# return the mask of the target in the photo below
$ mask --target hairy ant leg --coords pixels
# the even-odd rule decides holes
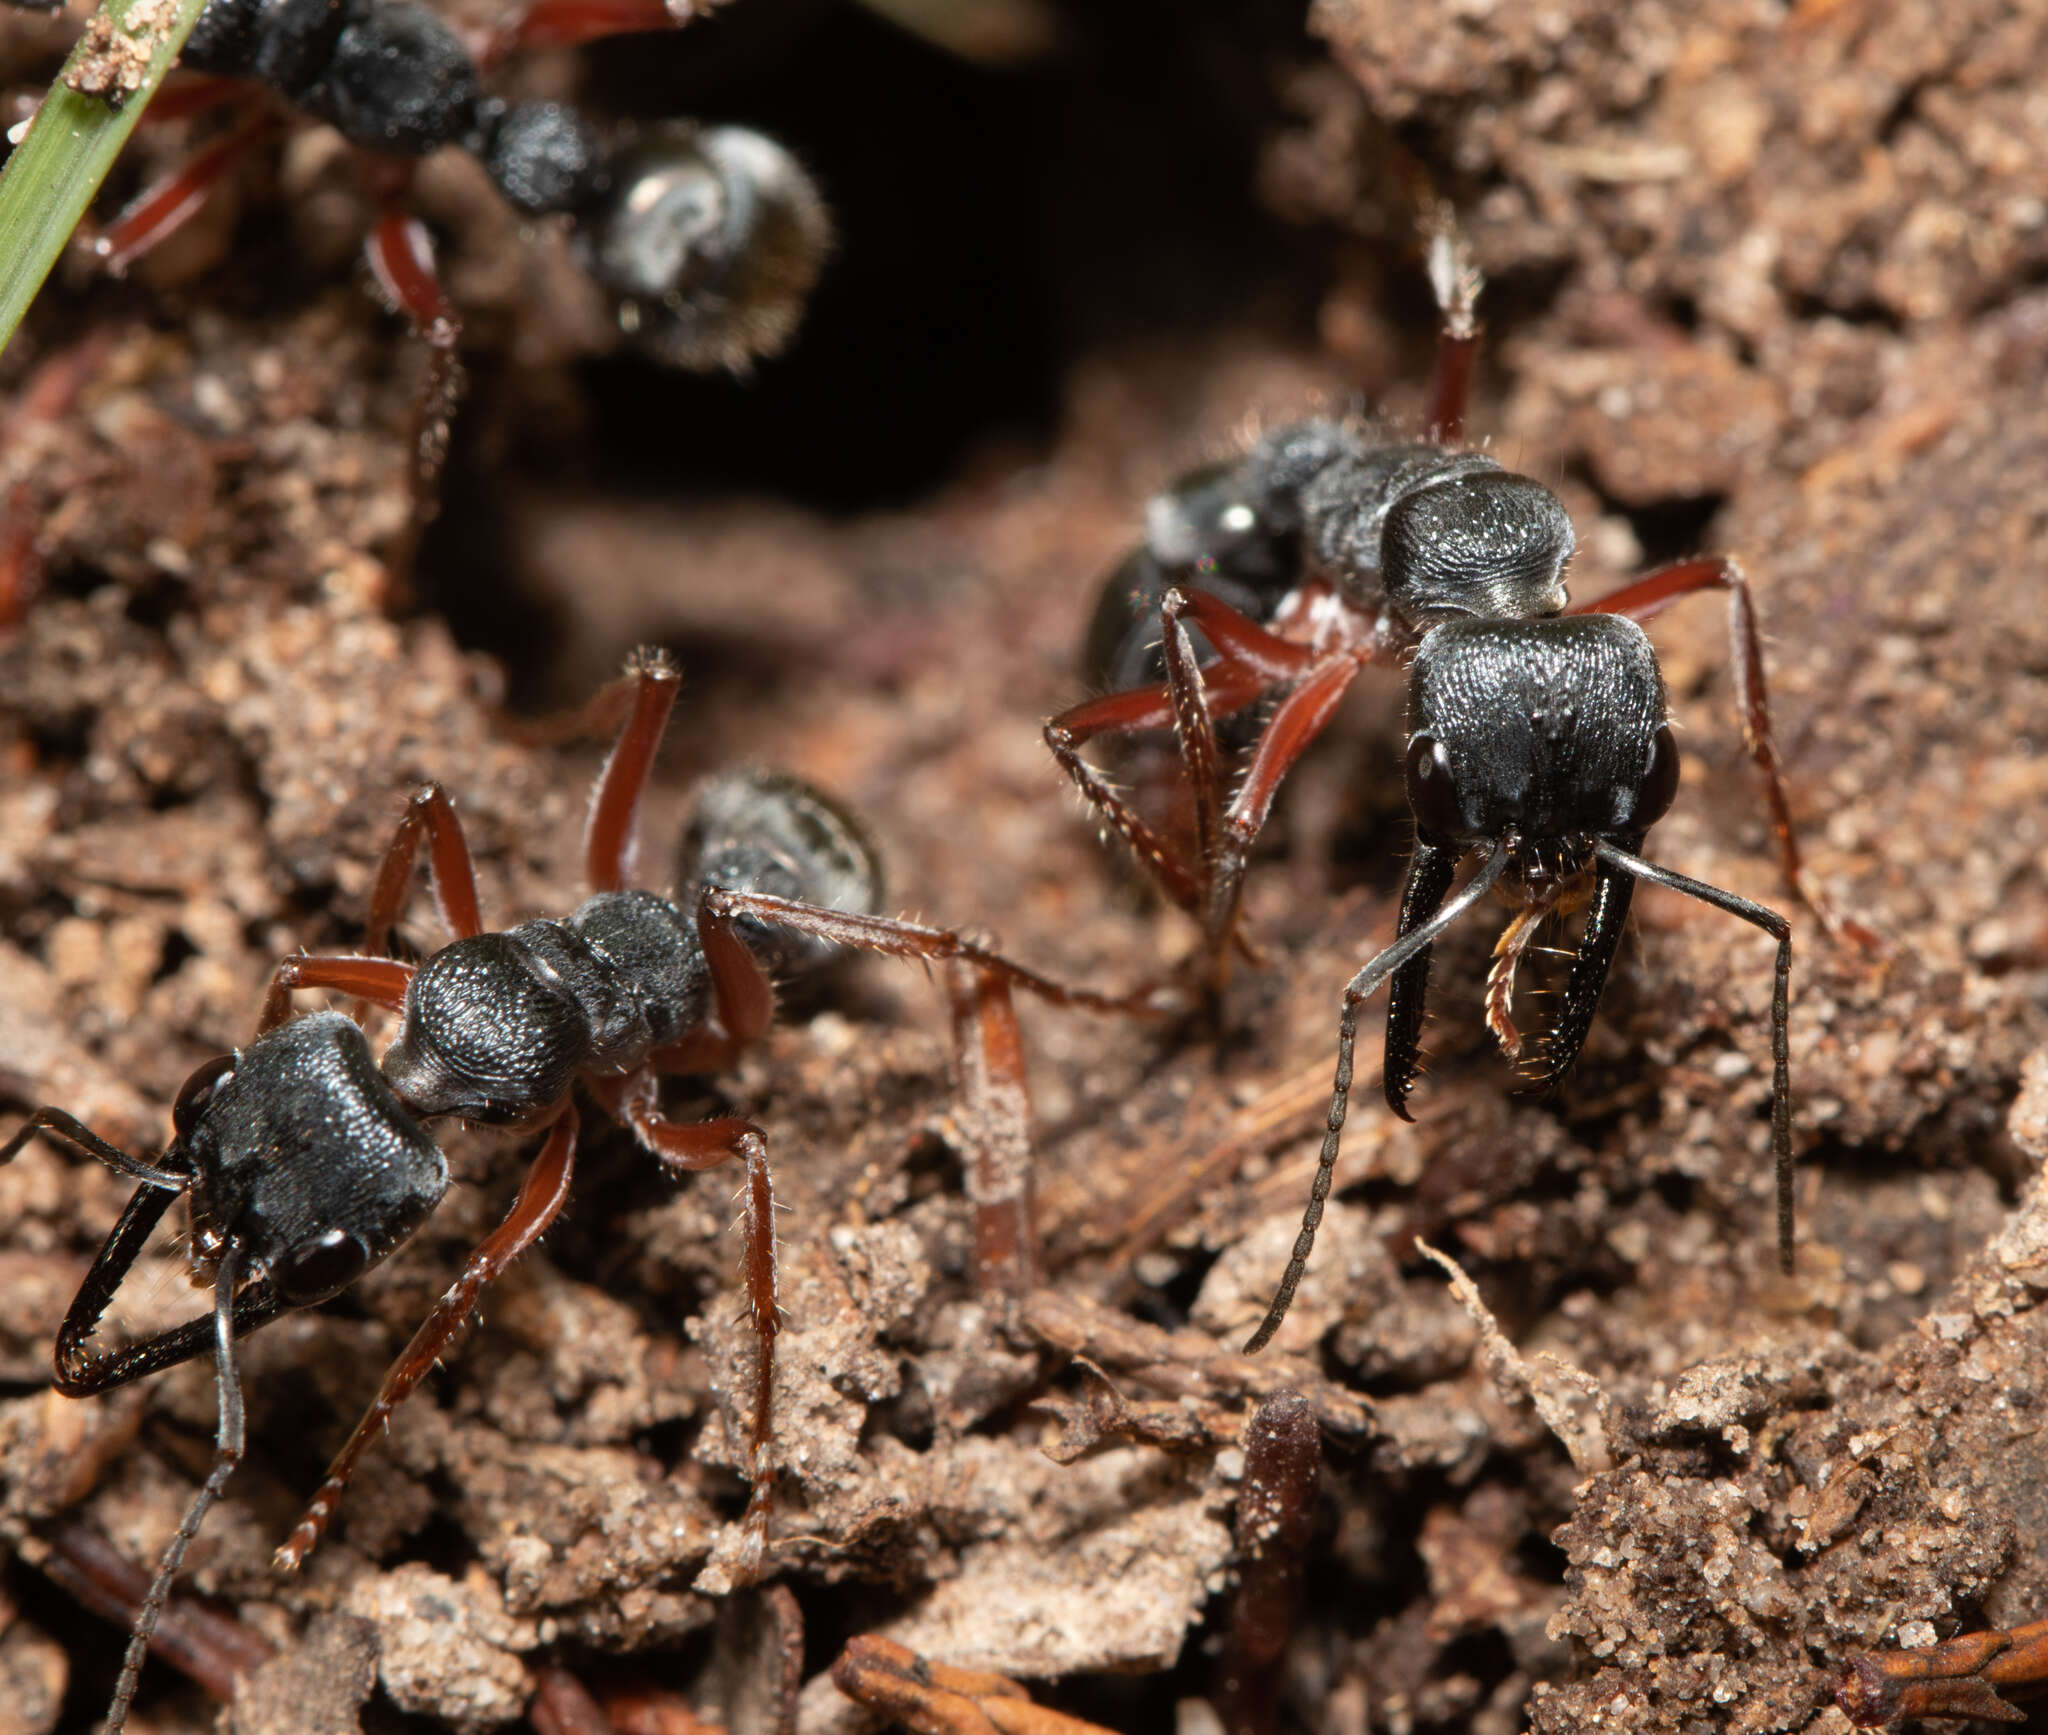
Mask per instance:
[[[679,17],[661,0],[537,0],[519,17],[493,35],[478,56],[480,69],[489,72],[511,51],[526,48],[570,48],[624,34],[652,33],[680,28],[695,14],[686,3]]]
[[[628,884],[637,854],[639,813],[654,762],[680,686],[681,672],[665,652],[646,650],[635,652],[623,677],[597,696],[589,711],[594,718],[623,710],[623,724],[602,770],[589,812],[584,842],[586,883],[593,892],[616,891]]]
[[[442,921],[454,938],[470,938],[484,931],[475,881],[473,858],[452,800],[440,783],[429,783],[413,795],[373,882],[364,938],[364,952],[373,956],[389,956],[391,933],[406,902],[419,846],[423,833],[429,849],[430,883]]]
[[[279,962],[265,998],[258,1031],[258,1037],[272,1033],[292,1018],[291,994],[302,989],[328,989],[392,1012],[402,1012],[415,967],[394,959],[344,955],[295,955]]]
[[[1442,318],[1438,337],[1427,427],[1430,437],[1447,446],[1457,444],[1463,437],[1480,332],[1475,310],[1485,282],[1450,203],[1441,201],[1425,220],[1427,272]]]
[[[109,275],[119,277],[193,218],[227,174],[253,149],[278,128],[278,116],[263,111],[247,119],[231,133],[200,150],[163,179],[143,190],[93,239],[92,253]]]
[[[398,209],[387,209],[365,240],[365,256],[372,276],[387,304],[405,316],[426,350],[427,367],[412,413],[408,519],[388,564],[403,583],[420,539],[439,510],[438,482],[447,457],[451,422],[464,385],[459,353],[460,321],[440,282],[427,229],[418,219]]]
[[[563,1108],[505,1220],[472,1252],[457,1280],[446,1291],[388,1371],[378,1395],[330,1465],[323,1482],[286,1542],[276,1551],[275,1562],[282,1570],[295,1571],[319,1540],[364,1451],[388,1428],[389,1418],[435,1364],[474,1309],[481,1291],[546,1230],[567,1202],[573,1171],[579,1118],[572,1104]]]
[[[1167,680],[1158,685],[1134,688],[1072,707],[1047,722],[1044,735],[1059,764],[1108,825],[1123,837],[1169,899],[1202,923],[1211,950],[1210,978],[1221,974],[1221,957],[1233,940],[1247,948],[1234,918],[1242,868],[1226,864],[1254,838],[1273,797],[1270,785],[1239,798],[1228,821],[1218,817],[1223,779],[1214,723],[1241,712],[1278,685],[1310,685],[1324,672],[1312,648],[1280,638],[1208,591],[1173,589],[1162,602]],[[1098,736],[1133,733],[1172,726],[1197,810],[1198,861],[1189,864],[1079,752]],[[1188,631],[1189,618],[1218,653],[1206,668],[1197,663]],[[1265,781],[1274,785],[1306,744],[1302,739]],[[1259,820],[1240,844],[1232,838],[1255,811]]]
[[[1265,825],[1281,782],[1300,757],[1323,731],[1364,665],[1361,659],[1348,653],[1330,658],[1317,667],[1281,702],[1264,728],[1220,833],[1216,856],[1209,868],[1210,888],[1205,924],[1212,979],[1218,986],[1238,922],[1238,909],[1251,848]]]
[[[1728,594],[1732,676],[1744,743],[1763,780],[1765,799],[1787,884],[1835,939],[1848,938],[1867,951],[1881,949],[1882,941],[1869,927],[1837,913],[1806,867],[1796,834],[1783,767],[1773,734],[1759,620],[1745,572],[1733,557],[1710,555],[1678,561],[1638,577],[1610,595],[1572,608],[1569,614],[1616,614],[1644,623],[1682,597],[1717,588]]]
[[[944,966],[960,1105],[957,1114],[966,1145],[966,1190],[974,1208],[976,1285],[983,1294],[1021,1298],[1041,1279],[1040,1245],[1036,1222],[1031,1114],[1021,1033],[1006,979],[955,959]]]

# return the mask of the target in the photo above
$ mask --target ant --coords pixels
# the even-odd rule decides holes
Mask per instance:
[[[813,967],[844,946],[939,962],[993,985],[1004,1007],[1012,985],[1059,1004],[1124,1015],[1144,1010],[1144,995],[1117,998],[1059,984],[953,932],[881,916],[877,856],[856,823],[817,790],[773,773],[732,773],[707,787],[683,849],[680,897],[627,889],[643,796],[681,677],[666,656],[642,651],[585,713],[592,726],[619,718],[618,733],[593,795],[583,847],[590,897],[569,915],[490,932],[481,921],[471,856],[450,796],[431,784],[413,798],[373,882],[363,954],[290,956],[276,967],[255,1041],[194,1070],[174,1100],[171,1143],[152,1160],[124,1153],[60,1108],[39,1107],[0,1149],[5,1163],[41,1131],[139,1182],[70,1307],[55,1344],[56,1386],[71,1396],[99,1393],[211,1352],[219,1407],[214,1465],[166,1549],[134,1625],[107,1728],[119,1735],[157,1619],[187,1549],[245,1450],[236,1340],[283,1314],[336,1296],[403,1245],[435,1210],[450,1182],[445,1158],[421,1123],[439,1118],[547,1132],[508,1216],[476,1249],[400,1355],[276,1558],[293,1571],[319,1541],[360,1458],[454,1337],[488,1283],[550,1226],[570,1193],[579,1126],[576,1083],[673,1173],[743,1167],[742,1263],[758,1353],[752,1392],[741,1576],[757,1576],[766,1548],[775,1467],[771,1407],[778,1311],[773,1186],[762,1131],[740,1116],[673,1122],[657,1106],[661,1076],[723,1070],[772,1023],[776,977]],[[110,1352],[89,1347],[106,1309],[157,1224],[181,1193],[188,1205],[192,1275],[214,1288],[211,1314]],[[422,843],[437,905],[454,940],[415,964],[388,955]],[[398,1015],[398,1032],[378,1061],[358,1023],[336,1011],[291,1015],[299,989],[327,989]],[[1022,1080],[996,1055],[999,1083]]]
[[[1745,742],[1762,778],[1786,880],[1829,928],[1874,946],[1866,929],[1834,919],[1804,869],[1772,733],[1757,617],[1743,570],[1727,556],[1700,556],[1653,571],[1598,602],[1570,607],[1564,573],[1576,541],[1565,507],[1550,488],[1460,444],[1476,342],[1481,275],[1446,211],[1430,234],[1429,272],[1443,321],[1426,439],[1382,441],[1344,421],[1313,419],[1273,429],[1236,464],[1196,472],[1150,504],[1147,541],[1118,571],[1090,629],[1090,661],[1128,687],[1063,711],[1044,728],[1051,752],[1105,822],[1126,840],[1166,896],[1203,926],[1201,959],[1212,1005],[1226,980],[1232,947],[1252,951],[1238,924],[1243,873],[1281,783],[1368,664],[1407,664],[1410,681],[1404,788],[1417,831],[1394,940],[1344,990],[1328,1128],[1303,1225],[1278,1291],[1246,1350],[1262,1348],[1287,1314],[1329,1193],[1348,1105],[1359,1006],[1389,984],[1383,1092],[1391,1111],[1409,1120],[1433,941],[1495,887],[1517,906],[1489,975],[1487,1023],[1511,1061],[1524,1047],[1510,1014],[1516,969],[1544,918],[1586,911],[1559,1014],[1534,1064],[1538,1088],[1554,1089],[1576,1060],[1591,1024],[1638,880],[1677,889],[1763,929],[1778,943],[1771,1023],[1779,1264],[1793,1269],[1793,1213],[1787,1030],[1791,927],[1777,912],[1641,859],[1643,840],[1678,792],[1681,765],[1658,660],[1639,622],[1695,591],[1726,591]],[[1193,806],[1194,858],[1190,859],[1080,754],[1092,739],[1172,728]],[[1231,791],[1218,727],[1276,694],[1278,701],[1250,735],[1247,766]],[[1461,858],[1484,851],[1477,874],[1446,903]]]
[[[415,515],[432,516],[429,495],[444,455],[447,418],[458,390],[459,321],[439,281],[426,228],[399,205],[414,162],[450,145],[473,154],[507,202],[524,217],[566,216],[575,259],[612,302],[620,328],[644,353],[684,370],[740,372],[788,345],[832,242],[830,217],[810,176],[786,148],[753,129],[675,122],[606,136],[565,102],[504,100],[484,94],[483,78],[514,48],[571,46],[613,35],[675,28],[690,16],[653,0],[537,0],[520,18],[471,47],[434,13],[406,0],[207,0],[179,62],[201,76],[157,99],[158,118],[193,116],[234,100],[238,82],[252,81],[380,160],[381,213],[364,246],[381,295],[408,319],[433,356],[415,434]],[[139,195],[94,240],[95,256],[117,276],[190,219],[238,158],[277,127],[279,116],[267,106]],[[54,10],[64,0],[5,0],[29,10]]]

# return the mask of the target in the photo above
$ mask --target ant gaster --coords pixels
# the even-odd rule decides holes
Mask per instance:
[[[688,1124],[667,1119],[656,1101],[660,1076],[722,1069],[769,1028],[775,977],[815,965],[841,945],[954,964],[993,984],[1108,1013],[1141,1011],[1143,996],[1120,999],[1062,986],[952,932],[880,916],[877,860],[859,828],[824,796],[791,778],[734,773],[705,790],[682,854],[682,897],[626,889],[641,800],[679,683],[673,663],[644,652],[590,709],[593,722],[625,714],[592,800],[583,853],[592,895],[570,915],[488,932],[481,921],[470,855],[451,798],[435,784],[414,797],[372,886],[365,955],[296,955],[277,966],[256,1040],[195,1070],[175,1101],[172,1141],[155,1161],[133,1158],[59,1108],[40,1107],[0,1150],[5,1163],[41,1130],[140,1182],[72,1304],[56,1341],[56,1385],[71,1396],[97,1393],[211,1352],[220,1404],[215,1463],[165,1552],[135,1624],[107,1727],[119,1735],[163,1601],[191,1540],[245,1449],[236,1339],[287,1312],[338,1294],[412,1237],[446,1192],[449,1170],[421,1123],[438,1116],[548,1130],[506,1220],[480,1244],[390,1370],[276,1559],[295,1569],[319,1540],[360,1457],[444,1351],[490,1281],[553,1222],[571,1190],[579,1117],[571,1092],[577,1082],[674,1173],[743,1165],[743,1269],[758,1352],[752,1387],[741,1575],[756,1574],[766,1546],[774,1470],[771,1404],[778,1317],[773,1193],[763,1134],[737,1115]],[[156,1225],[180,1193],[188,1201],[193,1275],[214,1287],[212,1314],[108,1353],[88,1348],[107,1306]],[[386,954],[424,842],[437,904],[455,939],[414,966]],[[298,989],[329,989],[398,1014],[400,1030],[378,1063],[358,1025],[335,1011],[291,1017]]]
[[[1146,546],[1120,568],[1090,630],[1091,666],[1129,688],[1070,708],[1045,727],[1052,752],[1105,822],[1130,844],[1165,894],[1201,924],[1210,992],[1226,979],[1247,859],[1286,773],[1328,723],[1358,673],[1372,663],[1410,663],[1406,793],[1418,830],[1394,941],[1345,988],[1327,1132],[1303,1227],[1272,1305],[1246,1348],[1262,1348],[1285,1318],[1329,1193],[1347,1111],[1359,1005],[1388,983],[1384,1098],[1403,1120],[1416,1072],[1432,943],[1454,920],[1498,886],[1520,907],[1495,953],[1487,1021],[1511,1059],[1523,1046],[1510,1014],[1515,969],[1543,917],[1587,911],[1559,1016],[1542,1049],[1536,1081],[1553,1089],[1578,1057],[1615,954],[1635,881],[1662,884],[1713,904],[1771,933],[1778,946],[1772,1013],[1774,1151],[1780,1264],[1789,1272],[1794,1254],[1787,1038],[1790,927],[1780,914],[1640,859],[1644,834],[1675,798],[1680,764],[1655,655],[1638,622],[1693,591],[1726,591],[1745,740],[1762,778],[1786,879],[1827,923],[1868,942],[1864,929],[1834,922],[1806,876],[1773,739],[1756,616],[1743,571],[1727,557],[1703,556],[1656,570],[1595,603],[1570,607],[1565,576],[1576,538],[1562,502],[1545,486],[1459,445],[1476,339],[1480,277],[1447,216],[1432,235],[1430,272],[1444,318],[1427,440],[1380,442],[1349,423],[1312,419],[1271,431],[1236,465],[1199,471],[1151,505]],[[1192,860],[1080,755],[1093,738],[1173,728],[1194,812]],[[1277,694],[1232,791],[1217,726]],[[1450,897],[1458,862],[1480,851],[1477,874]]]

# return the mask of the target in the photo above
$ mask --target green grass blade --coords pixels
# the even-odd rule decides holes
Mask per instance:
[[[158,85],[174,63],[206,0],[106,0],[0,175],[0,350],[4,350]],[[126,94],[118,109],[72,86],[92,81],[94,62],[105,65],[110,41],[116,58],[131,71],[120,80]]]

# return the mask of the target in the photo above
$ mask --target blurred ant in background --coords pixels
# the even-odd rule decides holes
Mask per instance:
[[[642,352],[679,369],[740,372],[789,344],[832,242],[830,216],[811,178],[786,148],[752,129],[677,121],[600,129],[566,102],[506,101],[485,93],[486,76],[516,49],[571,46],[621,34],[675,29],[695,16],[686,3],[672,13],[660,0],[539,0],[512,23],[471,42],[413,0],[208,0],[179,60],[192,77],[158,95],[151,115],[173,120],[235,105],[241,114],[234,128],[135,199],[96,236],[92,252],[118,275],[185,224],[239,159],[282,124],[278,104],[329,124],[372,159],[381,212],[364,244],[369,267],[385,299],[408,319],[434,357],[415,429],[414,525],[432,515],[433,487],[445,454],[448,417],[458,392],[459,320],[438,279],[428,232],[403,206],[415,162],[451,145],[475,156],[508,204],[524,217],[565,217],[575,260],[610,300],[621,329]],[[31,10],[53,10],[62,0],[6,0]],[[260,86],[272,99],[248,105],[246,86]]]
[[[1481,277],[1446,210],[1435,217],[1428,262],[1443,322],[1426,439],[1400,443],[1335,419],[1295,422],[1268,433],[1238,462],[1195,472],[1150,502],[1146,541],[1113,576],[1089,632],[1090,670],[1125,689],[1072,707],[1046,724],[1048,746],[1103,821],[1130,845],[1163,894],[1202,925],[1197,967],[1213,1002],[1226,981],[1233,948],[1250,949],[1239,925],[1243,875],[1284,776],[1325,728],[1360,671],[1376,663],[1409,667],[1406,793],[1417,831],[1395,940],[1346,987],[1325,1145],[1300,1237],[1271,1308],[1247,1348],[1261,1348],[1282,1321],[1304,1267],[1331,1183],[1348,1105],[1358,1006],[1390,983],[1383,1092],[1401,1119],[1417,1072],[1432,943],[1454,919],[1497,887],[1516,910],[1489,975],[1486,1021],[1511,1061],[1524,1052],[1511,1012],[1516,970],[1545,919],[1586,912],[1559,1015],[1535,1056],[1537,1087],[1555,1089],[1583,1048],[1638,879],[1675,888],[1756,924],[1778,942],[1772,1014],[1773,1128],[1780,1264],[1793,1265],[1788,1037],[1789,924],[1775,912],[1642,860],[1636,852],[1678,793],[1680,761],[1656,656],[1639,624],[1682,596],[1717,588],[1729,596],[1734,678],[1747,747],[1761,775],[1786,881],[1830,929],[1874,945],[1866,930],[1833,917],[1805,870],[1771,728],[1759,629],[1745,574],[1731,558],[1705,555],[1660,568],[1595,603],[1570,606],[1564,575],[1576,538],[1562,501],[1546,486],[1460,444],[1477,338]],[[1194,821],[1192,855],[1144,816],[1080,751],[1096,739],[1171,728]],[[1240,773],[1218,724],[1247,717]],[[1446,904],[1460,859],[1484,851],[1479,872]]]

